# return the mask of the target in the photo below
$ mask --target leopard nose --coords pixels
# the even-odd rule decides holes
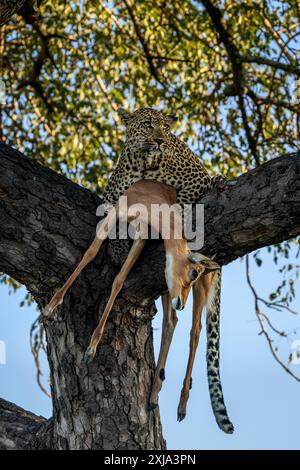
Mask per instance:
[[[140,149],[144,151],[150,151],[154,149],[155,149],[156,145],[156,144],[149,142],[144,142],[140,144]]]

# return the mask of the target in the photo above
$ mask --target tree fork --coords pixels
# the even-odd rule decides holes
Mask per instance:
[[[82,359],[98,317],[98,311],[103,309],[117,268],[109,259],[106,242],[97,257],[84,271],[72,287],[53,319],[45,322],[53,397],[53,418],[49,420],[35,416],[5,401],[0,401],[0,447],[5,448],[99,449],[165,449],[158,409],[148,412],[148,402],[154,367],[151,320],[155,312],[154,299],[165,292],[163,243],[149,242],[142,256],[133,270],[115,304],[101,344],[93,363],[87,366]],[[32,160],[0,142],[0,269],[28,287],[40,307],[44,306],[73,270],[94,237],[97,222],[96,209],[102,199]],[[280,242],[300,234],[300,154],[296,153],[274,159],[232,181],[226,190],[220,193],[216,187],[200,201],[205,204],[205,245],[202,251],[208,255],[216,254],[216,261],[226,264],[243,255],[263,246]],[[16,421],[7,422],[7,408]],[[17,425],[22,417],[22,426]]]

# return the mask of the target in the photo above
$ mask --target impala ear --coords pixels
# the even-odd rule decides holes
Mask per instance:
[[[178,120],[178,118],[174,115],[167,115],[166,117],[167,121],[170,126],[171,127],[175,125],[175,124]]]
[[[120,116],[121,122],[126,125],[127,125],[130,120],[132,117],[132,113],[131,113],[127,111],[123,108],[119,108],[117,111],[119,118]]]
[[[221,269],[220,265],[216,262],[210,259],[200,263],[205,267],[205,270],[209,272]]]
[[[188,258],[191,263],[197,264],[201,264],[208,272],[220,269],[220,265],[216,262],[200,253],[191,253],[188,257]]]

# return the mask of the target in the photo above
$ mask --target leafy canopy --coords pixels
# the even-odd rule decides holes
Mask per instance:
[[[223,1],[220,8],[223,24],[240,58],[240,91],[235,84],[234,67],[218,30],[206,7],[207,2],[183,0],[168,2],[161,0],[155,2],[126,0],[111,2],[47,1],[40,2],[38,11],[28,5],[13,21],[2,28],[1,42],[2,56],[2,73],[6,91],[6,102],[1,112],[2,137],[7,143],[16,145],[30,156],[90,188],[103,188],[122,145],[123,134],[116,112],[119,105],[132,109],[142,106],[149,106],[177,114],[179,119],[177,131],[207,163],[212,172],[221,172],[229,177],[234,177],[256,164],[244,126],[248,126],[259,163],[299,146],[299,109],[295,102],[295,80],[300,74],[297,62],[297,36],[300,30],[295,2]],[[244,111],[240,107],[239,92],[242,96]]]

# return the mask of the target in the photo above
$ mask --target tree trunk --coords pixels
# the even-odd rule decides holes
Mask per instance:
[[[164,254],[162,242],[148,242],[144,252],[128,279],[116,302],[94,361],[87,366],[82,360],[96,323],[108,297],[113,278],[118,269],[109,258],[106,242],[94,261],[85,269],[69,291],[53,319],[45,322],[53,397],[53,418],[46,420],[0,400],[0,448],[11,449],[37,448],[68,449],[165,449],[158,409],[148,412],[148,401],[154,368],[151,320],[155,312],[154,300],[166,290],[164,278]],[[94,237],[97,220],[95,213],[101,199],[52,171],[30,160],[12,148],[0,143],[0,269],[28,287],[40,307],[44,306],[73,270]],[[262,246],[272,244],[300,234],[300,161],[298,153],[273,160],[235,180],[223,194],[215,190],[203,198],[205,205],[205,244],[203,252],[209,255],[217,252],[217,260],[223,264]]]
[[[97,321],[98,290],[99,280],[96,276],[92,285],[81,286],[80,295],[67,302],[60,312],[60,320],[47,325],[48,355],[50,364],[54,411],[54,428],[53,447],[60,449],[157,449],[164,448],[160,420],[158,411],[148,413],[148,396],[151,384],[154,362],[151,327],[152,307],[133,307],[124,302],[117,303],[95,360],[90,366],[85,365],[82,360],[88,341]],[[106,296],[101,296],[101,309]],[[91,296],[91,288],[95,294]]]

